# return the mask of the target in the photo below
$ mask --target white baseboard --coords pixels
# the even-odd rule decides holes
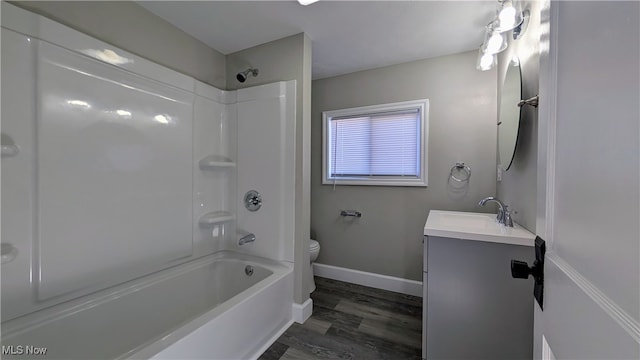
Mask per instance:
[[[293,303],[292,308],[292,313],[294,321],[301,324],[305,322],[312,314],[313,308],[313,302],[311,298],[309,298],[302,304]]]
[[[422,282],[413,280],[372,273],[329,265],[314,263],[313,265],[314,275],[327,278],[351,283],[405,294],[423,297],[422,286]]]

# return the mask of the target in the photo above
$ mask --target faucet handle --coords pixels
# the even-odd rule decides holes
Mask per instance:
[[[508,227],[513,227],[513,223],[511,215],[511,211],[509,210],[508,206],[505,205],[504,207],[503,214],[503,224]]]
[[[506,206],[499,206],[497,210],[496,219],[497,222],[504,225],[505,217]]]

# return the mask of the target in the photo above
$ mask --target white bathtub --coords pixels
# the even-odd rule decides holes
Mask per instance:
[[[124,359],[128,358],[181,359],[255,359],[292,323],[293,279],[292,265],[230,252],[220,252],[213,255],[182,265],[79,299],[10,321],[2,326],[3,358],[33,358],[34,354],[26,354],[36,348],[46,348],[46,356],[37,356],[38,359]],[[253,275],[245,275],[246,265],[253,268]]]

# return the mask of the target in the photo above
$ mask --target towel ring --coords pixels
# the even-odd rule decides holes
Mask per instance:
[[[450,173],[450,177],[454,180],[458,182],[465,182],[469,180],[471,175],[471,171],[470,167],[466,165],[462,162],[457,162],[451,169]],[[454,175],[454,171],[456,171],[464,173],[466,175],[462,178],[459,178]]]

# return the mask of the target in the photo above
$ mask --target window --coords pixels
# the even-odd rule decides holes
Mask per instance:
[[[419,186],[427,186],[428,99],[323,112],[323,184],[352,185]]]

